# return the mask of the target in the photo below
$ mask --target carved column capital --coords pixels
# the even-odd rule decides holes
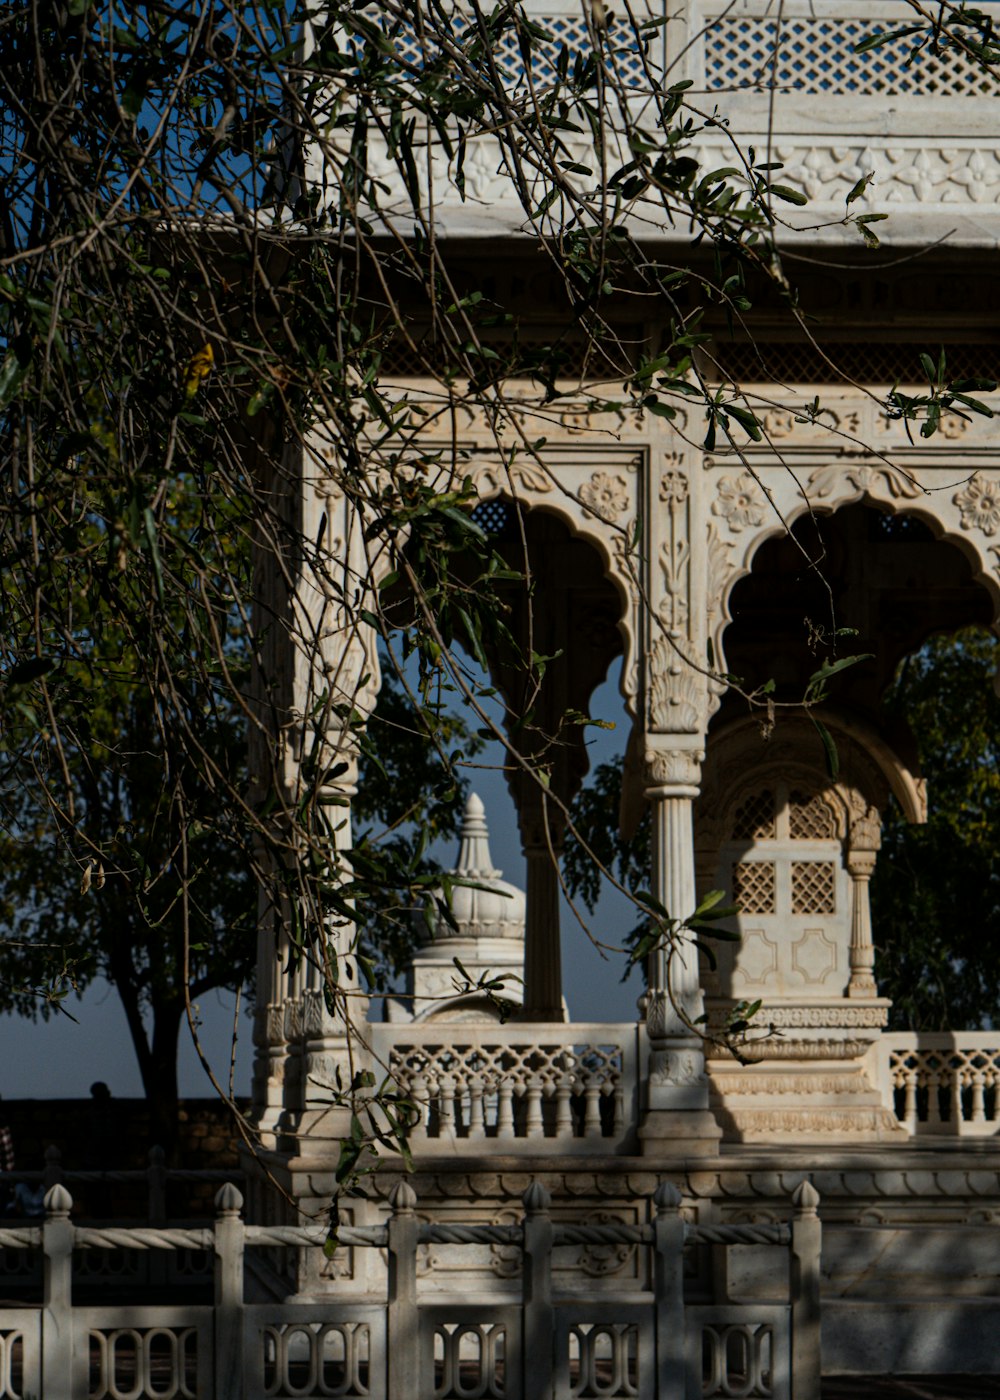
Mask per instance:
[[[646,794],[651,800],[673,796],[695,798],[700,793],[701,767],[704,756],[704,748],[685,746],[681,747],[648,747],[645,754]]]

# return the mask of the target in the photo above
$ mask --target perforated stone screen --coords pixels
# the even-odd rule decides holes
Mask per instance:
[[[829,839],[835,838],[836,832],[834,816],[828,805],[817,795],[810,798],[798,792],[792,792],[789,801],[789,837],[794,840]]]
[[[519,34],[509,25],[489,52],[504,88],[510,93],[526,86],[529,68],[533,86],[550,85],[558,79],[585,78],[585,68],[594,48],[587,22],[582,13],[547,13],[530,8],[528,15],[537,32],[529,35],[523,28]],[[611,22],[608,35],[608,65],[623,87],[645,84],[643,43],[648,57],[655,65],[661,61],[662,28],[637,37],[633,25],[619,16]],[[399,60],[412,69],[423,70],[432,67],[441,57],[440,47],[412,28],[389,22],[378,8],[366,7],[365,18],[380,29],[390,42]],[[477,61],[466,42],[478,26],[474,16],[457,8],[453,11],[452,26],[456,47],[463,47],[474,65]],[[365,46],[364,36],[354,41],[359,49]],[[488,68],[482,55],[478,56],[485,74]],[[646,17],[640,12],[636,12],[639,23]],[[525,49],[530,41],[530,55]]]
[[[706,376],[714,382],[727,378],[743,383],[773,382],[781,385],[840,384],[849,389],[849,379],[864,384],[891,385],[895,383],[918,385],[925,381],[919,358],[921,350],[936,356],[940,347],[898,341],[891,343],[844,341],[815,346],[804,342],[761,342],[757,346],[719,339],[712,352],[713,363],[706,368]],[[1000,344],[968,342],[962,345],[946,345],[946,370],[951,379],[1000,376]]]
[[[791,869],[792,914],[805,914],[831,914],[836,912],[835,887],[835,868],[833,862],[803,861],[792,861]]]
[[[775,864],[769,861],[748,861],[735,864],[732,873],[732,884],[734,900],[742,914],[772,914],[776,912],[775,897]]]
[[[774,796],[768,789],[749,798],[738,810],[734,819],[732,835],[734,839],[773,839],[775,832],[775,811]]]
[[[710,89],[784,89],[833,94],[871,94],[969,97],[973,93],[993,94],[998,91],[997,79],[957,48],[938,55],[926,48],[913,58],[913,39],[904,39],[859,55],[853,50],[863,40],[878,31],[898,27],[858,15],[850,17],[771,15],[765,16],[738,15],[714,19],[704,41],[706,83]]]

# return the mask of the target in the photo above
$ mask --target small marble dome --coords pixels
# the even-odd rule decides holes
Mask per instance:
[[[449,874],[474,882],[479,888],[463,885],[453,887],[451,907],[458,931],[437,913],[434,919],[433,941],[504,938],[523,941],[525,930],[525,894],[514,885],[500,878],[502,872],[493,866],[489,848],[489,838],[483,802],[471,793],[465,805],[457,864]],[[426,925],[421,919],[420,926],[426,934]]]

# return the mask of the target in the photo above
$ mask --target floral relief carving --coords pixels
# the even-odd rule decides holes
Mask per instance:
[[[726,476],[720,478],[717,488],[717,498],[712,505],[712,513],[723,518],[731,532],[738,533],[749,526],[759,526],[763,522],[766,508],[761,490],[749,472],[745,471],[734,477]]]
[[[658,608],[659,618],[670,635],[676,638],[687,632],[689,616],[689,578],[690,548],[688,540],[687,504],[689,492],[688,479],[683,472],[670,468],[661,475],[660,500],[669,507],[669,522],[667,536],[660,545],[659,559],[664,591],[664,596]]]
[[[616,523],[619,518],[628,508],[630,503],[628,483],[623,475],[597,471],[593,474],[589,482],[580,489],[579,496],[582,502],[597,516],[608,523]]]
[[[768,410],[762,415],[761,424],[764,433],[767,438],[776,438],[788,437],[794,434],[796,425],[795,415],[792,411],[778,410]]]
[[[855,1133],[867,1136],[898,1129],[898,1121],[885,1109],[879,1108],[846,1110],[827,1107],[820,1111],[788,1110],[737,1110],[734,1114],[735,1125],[743,1134],[756,1133],[765,1136],[783,1133],[799,1136],[804,1133],[821,1134],[824,1138],[833,1135]]]
[[[863,173],[877,171],[877,196],[880,203],[947,203],[996,204],[1000,198],[1000,162],[993,147],[971,146],[931,149],[897,145],[887,148],[812,145],[808,147],[784,145],[777,148],[777,158],[785,163],[785,175],[801,186],[812,202],[841,201]]]
[[[636,1245],[626,1242],[617,1242],[605,1244],[587,1244],[576,1260],[576,1266],[591,1277],[604,1277],[620,1273],[635,1254]],[[605,1211],[594,1213],[587,1221],[587,1225],[626,1225],[632,1223],[620,1215]]]
[[[689,486],[687,477],[681,470],[669,469],[662,474],[660,484],[660,500],[673,506],[683,504],[687,499],[689,492]]]
[[[807,499],[823,499],[832,495],[846,483],[863,493],[873,493],[880,490],[892,499],[913,499],[924,494],[924,489],[912,475],[893,466],[883,463],[872,464],[866,463],[846,465],[838,463],[816,469],[810,476],[807,486],[801,493]]]
[[[939,431],[946,440],[956,440],[966,434],[969,429],[969,420],[965,417],[956,413],[946,413],[941,416],[939,424]]]
[[[521,1273],[521,1249],[515,1244],[491,1243],[490,1248],[489,1267],[494,1274],[501,1278],[515,1278]],[[491,1223],[497,1225],[513,1225],[520,1224],[520,1214],[512,1208],[504,1208],[492,1217]]]
[[[1000,482],[986,481],[976,474],[963,489],[954,495],[953,502],[960,509],[962,529],[978,529],[988,536],[994,535],[1000,527]]]
[[[662,544],[660,550],[660,565],[664,588],[664,597],[658,609],[660,619],[673,637],[686,633],[689,615],[688,588],[688,567],[690,559],[690,547],[686,540],[672,538]]]

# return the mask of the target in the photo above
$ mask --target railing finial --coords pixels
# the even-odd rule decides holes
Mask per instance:
[[[792,1192],[792,1201],[797,1215],[809,1218],[817,1216],[817,1209],[820,1199],[819,1193],[811,1182],[804,1178]]]
[[[542,1183],[535,1178],[530,1184],[523,1194],[522,1201],[526,1214],[532,1216],[547,1213],[551,1204],[551,1195]]]
[[[682,1201],[682,1196],[680,1191],[674,1183],[667,1181],[663,1181],[658,1186],[653,1196],[654,1205],[658,1214],[668,1212],[676,1212],[680,1208]]]
[[[50,1218],[63,1218],[68,1217],[73,1205],[72,1197],[66,1187],[59,1182],[46,1192],[43,1199],[46,1216]]]
[[[394,1215],[412,1215],[417,1203],[417,1195],[411,1184],[404,1179],[400,1179],[390,1191],[389,1202]]]
[[[239,1215],[244,1203],[243,1195],[233,1183],[226,1182],[215,1195],[214,1202],[217,1213],[220,1217],[234,1217]]]

